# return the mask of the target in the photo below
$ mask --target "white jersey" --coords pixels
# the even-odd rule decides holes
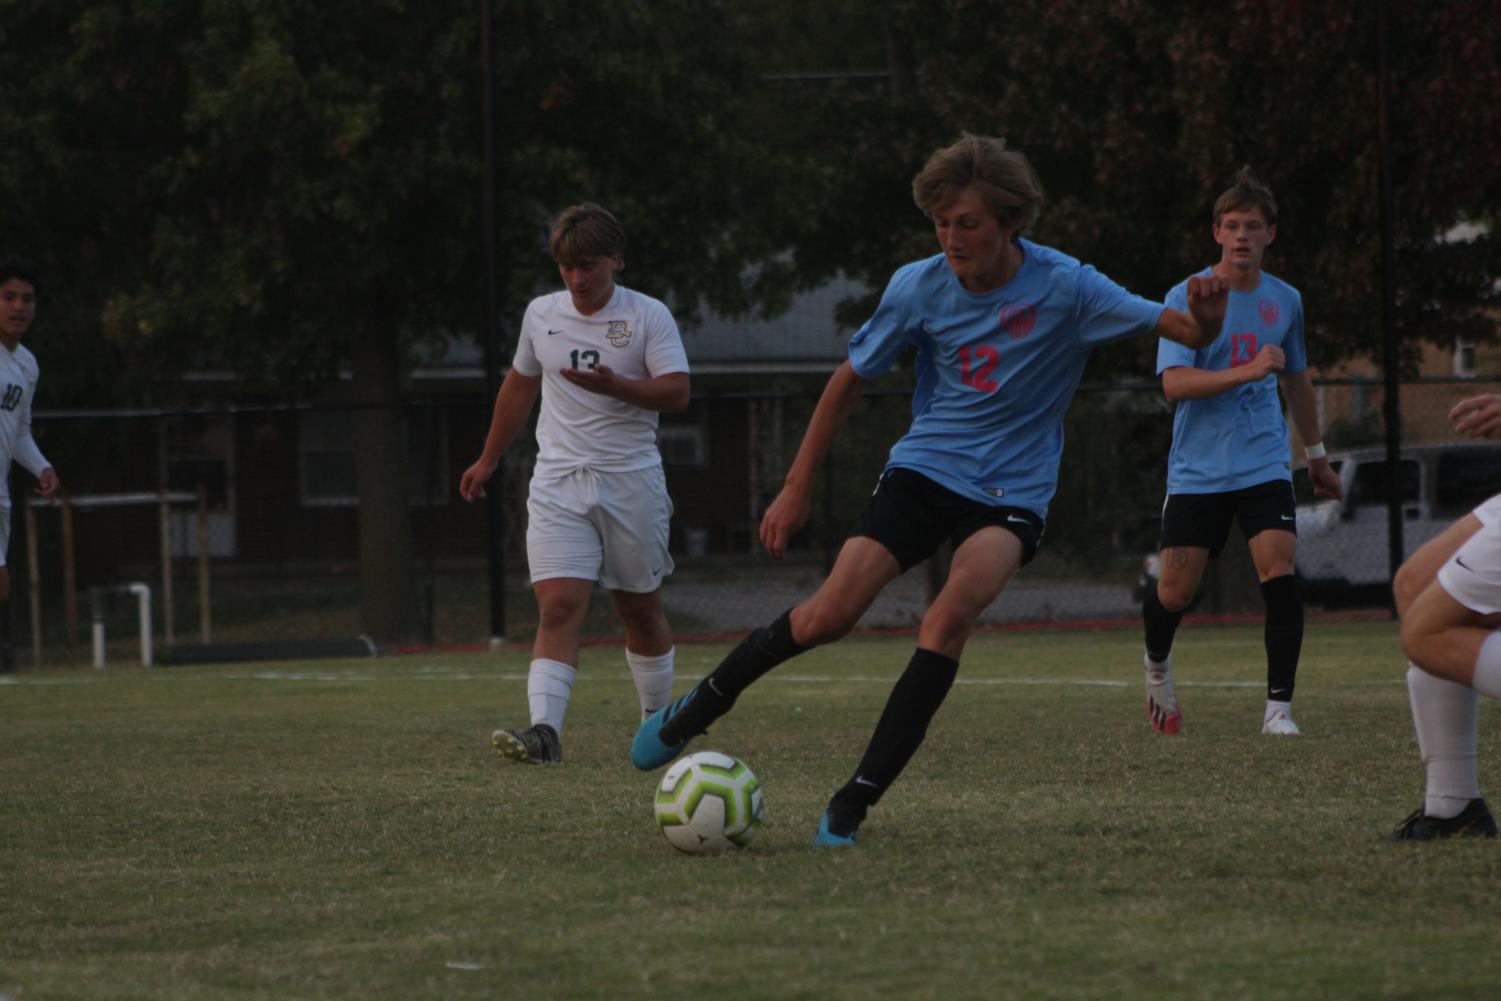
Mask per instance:
[[[39,366],[33,354],[22,344],[11,351],[0,345],[0,405],[0,507],[8,511],[11,505],[8,489],[8,470],[13,459],[37,477],[50,466],[32,437],[31,428],[32,401],[39,378]]]
[[[638,380],[689,370],[678,327],[666,306],[657,300],[617,285],[608,304],[589,317],[579,313],[566,290],[535,298],[526,310],[512,367],[526,377],[542,376],[541,408],[537,426],[539,453],[533,474],[540,477],[558,477],[584,467],[603,472],[628,472],[662,464],[656,441],[658,413],[572,385],[559,374],[565,368],[592,369],[604,364],[621,377]]]

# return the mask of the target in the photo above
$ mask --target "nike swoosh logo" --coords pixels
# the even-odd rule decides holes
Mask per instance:
[[[1284,515],[1280,515],[1281,520],[1286,521],[1294,521],[1296,517],[1283,514]]]
[[[1027,519],[1014,515],[1007,515],[1006,520],[1009,522],[1027,525],[1031,525]]]
[[[560,330],[548,329],[548,335],[550,336],[559,334],[564,332]]]
[[[854,780],[857,785],[861,785],[873,788],[878,788],[878,784],[862,777],[858,777]]]
[[[1474,568],[1465,563],[1460,556],[1456,554],[1454,560],[1457,564],[1468,571],[1473,573],[1475,572]]]

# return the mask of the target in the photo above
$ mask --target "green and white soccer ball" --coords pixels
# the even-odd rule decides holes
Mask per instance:
[[[762,824],[763,798],[759,780],[743,762],[731,756],[713,751],[703,751],[684,756],[671,765],[659,785],[655,798],[655,818],[668,843],[685,852],[703,854],[733,851],[747,846]]]

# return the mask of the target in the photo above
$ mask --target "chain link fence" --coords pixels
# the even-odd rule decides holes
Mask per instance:
[[[360,410],[334,407],[268,406],[179,411],[42,412],[35,416],[36,436],[67,485],[66,498],[19,504],[12,519],[13,626],[22,665],[88,662],[96,620],[106,635],[110,658],[136,659],[141,601],[123,588],[146,584],[156,645],[345,639],[363,633],[355,445]],[[782,562],[773,562],[758,548],[757,526],[800,442],[820,386],[774,393],[703,395],[682,415],[663,416],[660,440],[676,512],[671,542],[678,568],[663,590],[668,616],[679,636],[735,634],[764,623],[816,589],[881,471],[887,451],[910,421],[910,396],[903,392],[868,392],[820,473],[810,518]],[[1127,622],[1138,616],[1143,561],[1156,547],[1172,413],[1156,384],[1082,388],[1068,415],[1064,461],[1041,552],[983,617],[983,624]],[[489,402],[467,398],[414,402],[401,407],[403,442],[381,474],[405,475],[411,536],[415,643],[437,645],[480,644],[491,634],[486,512],[456,495],[461,472],[478,455],[489,420]],[[1327,445],[1346,482],[1348,501],[1300,507],[1300,574],[1315,601],[1384,603],[1389,566],[1382,384],[1344,379],[1317,384]],[[1501,485],[1501,447],[1460,448],[1445,416],[1455,400],[1501,389],[1499,380],[1418,381],[1401,386],[1403,530],[1408,552]],[[528,644],[537,618],[525,574],[525,495],[535,447],[528,435],[508,456],[491,493],[502,507],[505,636]],[[868,628],[913,626],[941,578],[940,565],[917,567],[889,587],[861,623]],[[1259,611],[1259,600],[1243,547],[1234,539],[1207,579],[1201,612]],[[606,596],[600,594],[585,629],[592,639],[619,635]],[[29,475],[15,472],[14,497],[30,493]]]

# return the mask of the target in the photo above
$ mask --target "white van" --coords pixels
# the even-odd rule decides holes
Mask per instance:
[[[1329,453],[1330,464],[1339,474],[1346,498],[1341,501],[1314,498],[1305,469],[1294,472],[1294,487],[1297,500],[1297,570],[1309,595],[1329,595],[1353,588],[1385,588],[1390,580],[1387,497],[1388,465],[1384,447]],[[1409,446],[1402,449],[1399,470],[1404,559],[1458,518],[1501,489],[1501,446],[1487,443]]]

